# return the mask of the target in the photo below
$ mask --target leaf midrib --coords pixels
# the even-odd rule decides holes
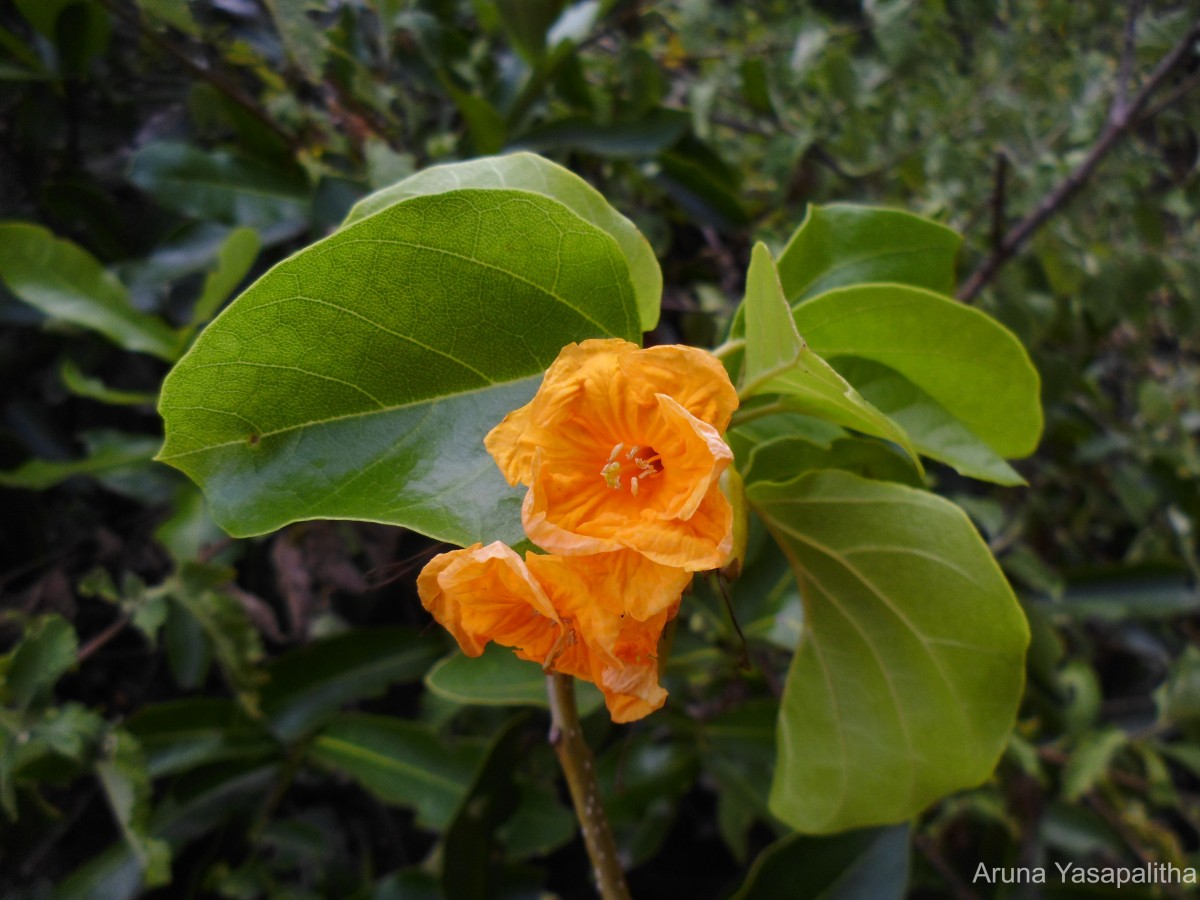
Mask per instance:
[[[373,749],[327,734],[322,734],[317,739],[317,747],[324,746],[337,752],[341,752],[351,757],[374,763],[386,770],[405,773],[416,779],[449,791],[457,795],[465,789],[463,785],[428,770]]]
[[[426,404],[433,404],[513,384],[537,376],[531,373],[508,381],[498,382],[457,392],[422,398],[404,403],[373,409],[363,410],[332,417],[293,424],[275,430],[259,432],[257,436],[262,439],[301,429],[345,420],[385,414]],[[226,447],[245,445],[244,437],[168,455],[158,454],[157,461],[165,462]],[[159,407],[162,412],[174,407],[165,406]]]

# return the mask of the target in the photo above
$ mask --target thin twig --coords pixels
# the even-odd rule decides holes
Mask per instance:
[[[547,675],[547,687],[552,721],[549,740],[557,755],[565,777],[595,875],[598,893],[603,900],[630,900],[613,835],[604,811],[596,778],[593,758],[589,747],[583,737],[575,701],[573,677],[555,672]]]
[[[93,655],[122,632],[132,619],[131,613],[126,612],[122,614],[103,630],[96,635],[80,648],[77,654],[77,663],[82,663]]]
[[[1115,95],[1113,103],[1113,110],[1118,115],[1123,115],[1127,111],[1129,92],[1132,82],[1133,66],[1136,49],[1136,25],[1141,5],[1140,0],[1134,0],[1129,6],[1120,61],[1119,65]]]
[[[1088,182],[1103,159],[1135,126],[1146,120],[1142,114],[1152,96],[1176,67],[1187,58],[1194,44],[1200,37],[1200,20],[1192,23],[1183,37],[1159,63],[1133,99],[1127,103],[1114,102],[1103,130],[1083,161],[1038,204],[1035,209],[1010,230],[1002,241],[969,277],[958,293],[958,299],[969,302],[991,281],[1001,266],[1009,260],[1039,228]],[[1163,107],[1159,103],[1155,112]],[[1182,96],[1180,91],[1174,98]]]
[[[995,155],[995,171],[992,201],[992,245],[993,249],[999,248],[1002,244],[1005,231],[1006,219],[1006,195],[1008,164],[1008,156],[1001,148]]]

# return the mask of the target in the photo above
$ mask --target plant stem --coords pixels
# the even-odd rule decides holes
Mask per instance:
[[[595,875],[598,891],[602,900],[629,900],[630,896],[619,861],[615,842],[604,811],[596,778],[592,753],[583,738],[575,700],[573,676],[550,672],[547,676],[547,687],[552,721],[549,740],[557,755],[565,777]]]
[[[1119,80],[1115,97],[1109,116],[1097,140],[1074,170],[1049,193],[1028,215],[1012,228],[960,288],[957,298],[965,302],[972,301],[1005,263],[1017,253],[1027,240],[1090,180],[1100,163],[1125,136],[1200,82],[1187,79],[1161,103],[1146,111],[1149,99],[1175,69],[1190,58],[1193,45],[1200,37],[1200,19],[1191,23],[1181,39],[1159,63],[1133,98],[1127,99],[1124,77]]]

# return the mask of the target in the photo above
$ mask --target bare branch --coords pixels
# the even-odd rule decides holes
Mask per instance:
[[[1126,104],[1115,101],[1106,125],[1085,158],[1031,212],[1009,231],[1002,241],[975,270],[959,290],[958,298],[968,303],[991,281],[997,272],[1025,243],[1028,239],[1089,181],[1102,160],[1135,126],[1148,119],[1143,114],[1151,97],[1162,85],[1175,68],[1186,59],[1200,36],[1200,19],[1191,24],[1182,38],[1158,64],[1134,98]],[[1187,91],[1172,91],[1171,99],[1176,100]],[[1193,87],[1200,82],[1189,79],[1181,84]],[[1166,106],[1161,103],[1152,109],[1156,113]]]

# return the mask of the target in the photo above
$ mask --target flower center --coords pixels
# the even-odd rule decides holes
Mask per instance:
[[[660,474],[663,468],[661,458],[653,448],[632,445],[627,451],[622,441],[614,446],[605,465],[600,469],[600,474],[609,488],[620,492],[627,483],[630,492],[634,497],[638,496],[642,484],[647,480],[655,477]]]

